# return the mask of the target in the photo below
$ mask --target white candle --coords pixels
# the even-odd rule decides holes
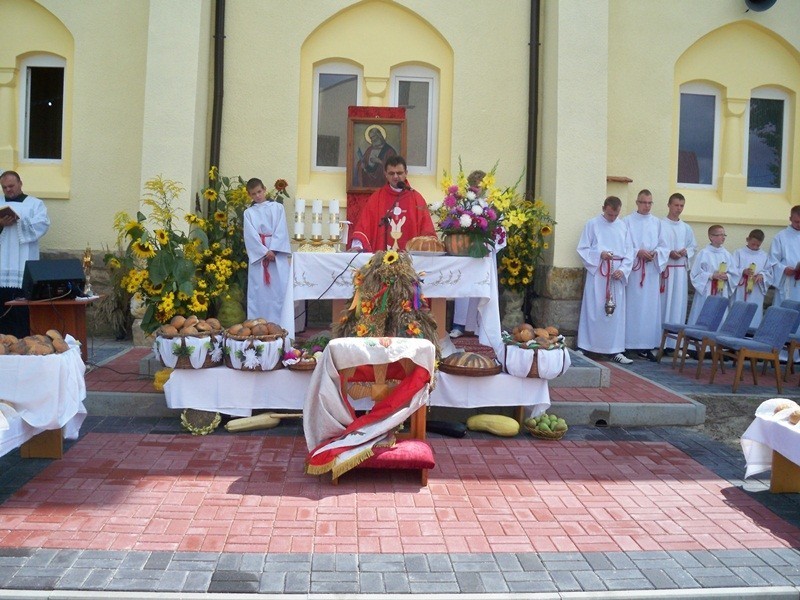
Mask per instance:
[[[305,199],[300,198],[296,198],[295,203],[294,235],[296,237],[304,237],[305,233],[304,221],[305,219]]]
[[[317,199],[312,201],[312,214],[317,214],[321,215],[323,211],[323,205],[322,200]]]
[[[305,211],[305,199],[301,198],[296,198],[295,203],[295,213],[304,213]]]
[[[339,213],[339,201],[335,199],[331,199],[329,203],[330,220],[329,223],[329,236],[332,238],[338,238],[340,234]]]
[[[312,223],[312,237],[322,237],[322,224],[320,220],[315,219]]]

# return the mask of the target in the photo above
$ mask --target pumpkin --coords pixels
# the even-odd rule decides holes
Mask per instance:
[[[473,242],[471,236],[464,234],[449,234],[444,237],[444,244],[446,252],[450,255],[457,256],[470,256],[470,252]]]

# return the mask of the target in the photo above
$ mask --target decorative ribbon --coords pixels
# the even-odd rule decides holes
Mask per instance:
[[[719,279],[713,280],[712,278],[711,283],[711,295],[714,296],[723,292],[725,288],[726,280]],[[727,265],[725,262],[721,262],[716,273],[727,273]]]
[[[269,261],[267,261],[266,256],[262,260],[264,284],[269,285],[271,280],[270,275],[268,270],[269,266]],[[266,247],[266,239],[273,236],[270,234],[260,233],[259,235],[261,243]]]
[[[646,273],[646,262],[642,257],[638,257],[635,265],[633,266],[632,271],[641,271],[639,286],[643,287],[645,279]]]
[[[755,287],[756,281],[756,275],[755,271],[756,267],[755,263],[751,263],[749,267],[753,272],[752,276],[745,270],[740,281],[738,285],[740,286],[744,286],[744,300],[747,301],[748,297],[753,291]]]
[[[670,277],[669,272],[670,268],[686,268],[686,264],[668,264],[665,269],[660,275],[660,293],[665,293],[666,285],[667,281]]]

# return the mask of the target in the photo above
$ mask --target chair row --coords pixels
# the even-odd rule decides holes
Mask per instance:
[[[758,361],[764,361],[764,372],[768,363],[774,366],[777,391],[782,393],[782,383],[793,370],[793,354],[800,346],[800,336],[796,332],[800,323],[800,302],[784,301],[781,307],[772,306],[768,308],[760,325],[754,330],[748,328],[757,308],[755,304],[738,301],[731,304],[726,317],[725,313],[729,306],[729,299],[712,295],[705,302],[696,322],[691,325],[664,323],[664,326],[658,360],[662,358],[667,339],[675,339],[675,352],[673,356],[673,368],[676,367],[679,354],[681,358],[680,369],[682,373],[690,346],[694,346],[698,360],[695,378],[699,378],[706,352],[712,353],[712,369],[710,382],[713,383],[718,368],[724,372],[724,359],[729,358],[734,359],[736,367],[732,391],[736,392],[743,373],[744,362],[750,362],[754,385],[758,384],[756,365]],[[780,352],[788,346],[789,354],[785,373],[781,377],[780,364]]]

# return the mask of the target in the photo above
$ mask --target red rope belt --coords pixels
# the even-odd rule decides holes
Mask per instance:
[[[262,261],[264,282],[265,285],[269,285],[271,280],[270,275],[268,270],[269,266],[269,261],[266,261],[266,255]],[[266,246],[266,239],[273,236],[269,234],[260,233],[259,235],[262,245]]]
[[[611,289],[611,281],[612,265],[612,261],[623,261],[622,257],[612,257],[602,261],[600,264],[599,271],[601,276],[606,278],[606,301],[612,298]],[[604,274],[603,269],[604,264],[606,267],[606,271]]]
[[[669,271],[672,268],[686,268],[686,264],[675,264],[671,265],[667,265],[666,269],[661,273],[660,278],[660,293],[665,293],[666,286],[667,280],[670,278]]]

